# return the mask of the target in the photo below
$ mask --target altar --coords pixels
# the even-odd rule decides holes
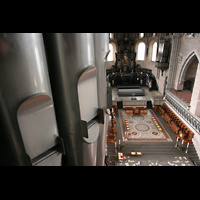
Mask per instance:
[[[108,69],[106,70],[107,74],[108,81],[109,81],[112,87],[125,85],[126,86],[147,86],[149,89],[149,91],[154,90],[158,90],[158,87],[155,76],[153,74],[151,69],[141,68],[141,64],[136,64],[136,54],[134,46],[135,46],[135,39],[125,36],[124,38],[120,38],[117,42],[117,52],[115,53],[116,61],[114,65],[112,65],[112,69]],[[130,91],[122,93],[121,94],[122,90],[119,94],[121,95],[134,96],[138,96],[138,92],[140,97],[144,95],[142,92],[140,95],[141,90],[139,91],[135,90],[137,91]]]
[[[118,96],[145,96],[144,90],[140,88],[134,89],[130,88],[132,89],[119,89],[118,87]]]

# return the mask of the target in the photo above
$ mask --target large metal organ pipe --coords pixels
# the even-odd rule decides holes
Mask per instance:
[[[0,165],[61,165],[61,155],[56,145],[58,145],[58,135],[51,90],[48,73],[45,53],[42,34],[38,33],[1,33],[0,36],[0,114],[1,132],[0,136],[1,144]]]
[[[106,71],[106,57],[109,50],[109,34],[107,33],[96,33],[94,34],[95,54],[95,64],[97,68],[98,75],[97,76],[98,99],[99,107],[103,109],[104,120],[104,124],[100,124],[99,127],[98,147],[97,150],[97,165],[99,166],[103,166],[104,164],[105,154],[106,138],[108,123],[108,115],[106,111],[107,107],[107,90]]]
[[[108,116],[106,111],[107,105],[106,62],[106,56],[108,51],[109,37],[108,33],[49,33],[45,34],[37,33],[14,33],[10,34],[0,33],[0,123],[1,127],[0,142],[0,165],[28,165],[32,166],[49,165],[61,165],[61,155],[63,165],[78,166],[89,166],[104,165],[106,139]]]
[[[99,134],[99,125],[104,119],[103,109],[100,108],[98,103],[97,84],[97,76],[98,72],[95,64],[95,58],[94,33],[54,33],[50,34],[44,34],[44,38],[51,82],[55,105],[56,114],[59,132],[64,141],[66,153],[67,165],[86,165],[95,166],[97,159],[97,147],[98,149],[97,141]]]

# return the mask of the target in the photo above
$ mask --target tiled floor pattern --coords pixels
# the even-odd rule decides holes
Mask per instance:
[[[119,115],[121,129],[121,131],[124,137],[128,139],[126,140],[131,142],[138,141],[146,141],[153,142],[151,141],[157,142],[155,141],[162,142],[172,142],[171,138],[165,129],[159,121],[153,111],[154,110],[149,109],[147,110],[147,114],[142,114],[139,116],[135,116],[132,114],[128,114],[123,109],[119,110],[118,109]],[[125,126],[125,118],[127,118],[130,130],[127,133]],[[155,118],[162,130],[159,130],[152,118],[153,115]]]

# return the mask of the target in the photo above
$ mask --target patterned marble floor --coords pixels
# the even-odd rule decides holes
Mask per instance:
[[[152,109],[148,109],[146,114],[142,114],[139,116],[135,116],[132,114],[126,114],[125,110],[118,110],[119,114],[119,115],[121,130],[123,137],[127,138],[127,141],[133,142],[137,141],[141,142],[142,141],[147,142],[145,141],[153,142],[157,141],[158,142],[171,142],[173,141],[163,126],[159,121]],[[130,130],[128,131],[130,132],[126,132],[125,123],[125,118],[127,118]],[[152,118],[152,116],[154,117],[162,130],[159,130],[154,121]]]
[[[186,155],[185,152],[186,146],[184,146],[184,151],[178,151],[175,147],[175,143],[176,139],[175,135],[172,131],[167,125],[164,119],[160,116],[159,112],[153,112],[165,128],[167,132],[173,140],[173,142],[155,141],[150,141],[128,140],[123,143],[122,133],[119,116],[119,111],[122,109],[118,109],[116,113],[116,123],[117,127],[116,142],[117,148],[115,148],[115,143],[107,143],[107,154],[113,166],[188,166],[199,165],[199,158],[197,154],[193,144],[190,144],[188,153]],[[142,152],[142,156],[130,156],[130,152]],[[124,144],[125,149],[121,151],[118,147],[119,144]],[[118,153],[123,153],[124,159],[120,160],[118,158]]]

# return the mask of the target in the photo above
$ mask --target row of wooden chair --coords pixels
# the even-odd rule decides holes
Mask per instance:
[[[143,107],[136,107],[135,109],[132,107],[126,107],[125,110],[126,114],[130,114],[138,116],[138,115],[143,114],[147,114],[147,110]]]
[[[168,125],[180,140],[184,140],[184,142],[187,142],[193,138],[194,134],[188,127],[169,107],[165,102],[163,105],[163,106],[158,108],[158,110],[162,117],[167,123]]]
[[[116,136],[117,132],[116,123],[115,113],[114,109],[109,110],[111,111],[110,117],[111,115],[111,120],[109,122],[107,132],[107,143],[112,143],[116,141]]]
[[[129,129],[129,124],[127,118],[125,118],[125,123],[126,131],[128,131],[129,133],[130,127]]]

